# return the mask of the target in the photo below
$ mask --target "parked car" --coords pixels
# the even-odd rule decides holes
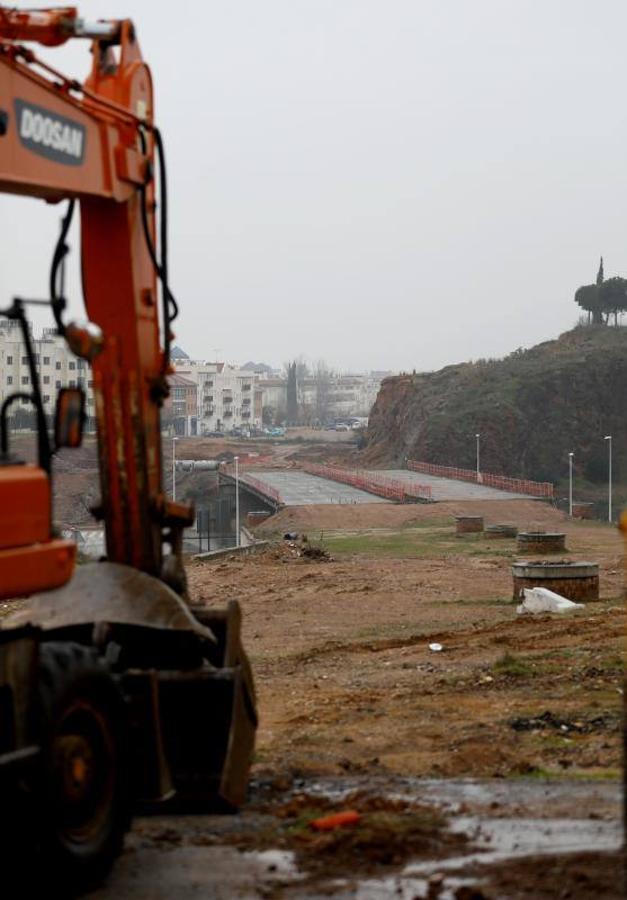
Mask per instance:
[[[335,429],[338,432],[347,432],[351,429],[350,428],[346,423],[341,422],[336,424]]]
[[[226,437],[224,433],[220,431],[210,431],[212,432],[208,432],[203,436],[208,437],[217,438],[221,438]]]

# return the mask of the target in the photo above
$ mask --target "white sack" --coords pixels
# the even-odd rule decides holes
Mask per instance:
[[[577,609],[584,608],[584,604],[575,603],[550,590],[544,588],[536,587],[537,588],[524,589],[524,599],[522,604],[517,607],[517,614],[560,613],[568,612]]]

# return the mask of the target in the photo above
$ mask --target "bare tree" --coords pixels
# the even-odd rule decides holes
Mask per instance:
[[[297,364],[295,361],[287,365],[287,421],[288,425],[293,425],[297,423],[298,415],[298,392],[297,369]]]
[[[329,368],[326,362],[322,359],[317,361],[314,371],[314,376],[316,391],[316,417],[321,423],[325,422],[329,414],[331,391],[333,373]]]

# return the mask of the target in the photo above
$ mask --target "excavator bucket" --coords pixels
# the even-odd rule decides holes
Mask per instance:
[[[244,802],[257,722],[254,686],[250,666],[240,640],[241,614],[238,602],[230,601],[224,609],[190,608],[174,591],[157,579],[128,566],[105,562],[82,565],[67,586],[31,597],[22,608],[3,621],[0,635],[30,626],[36,628],[44,640],[86,641],[88,636],[109,667],[127,701],[132,723],[133,775],[137,800],[147,801],[174,798],[179,806],[206,806],[216,800],[233,808]]]

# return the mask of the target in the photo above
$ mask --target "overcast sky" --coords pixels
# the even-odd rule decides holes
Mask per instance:
[[[280,363],[300,353],[343,370],[425,370],[467,359],[500,355],[554,336],[573,326],[579,312],[572,299],[575,288],[594,279],[600,253],[604,253],[606,275],[627,274],[627,118],[625,114],[627,5],[623,0],[318,0],[177,0],[88,0],[79,6],[85,18],[132,17],[154,78],[157,116],[167,143],[170,195],[171,280],[182,309],[176,340],[193,357]],[[38,201],[1,196],[2,233],[0,303],[15,293],[45,296],[49,262],[60,212]],[[90,64],[87,43],[41,53],[70,74],[84,77]],[[73,279],[74,306],[78,308],[78,279]]]

